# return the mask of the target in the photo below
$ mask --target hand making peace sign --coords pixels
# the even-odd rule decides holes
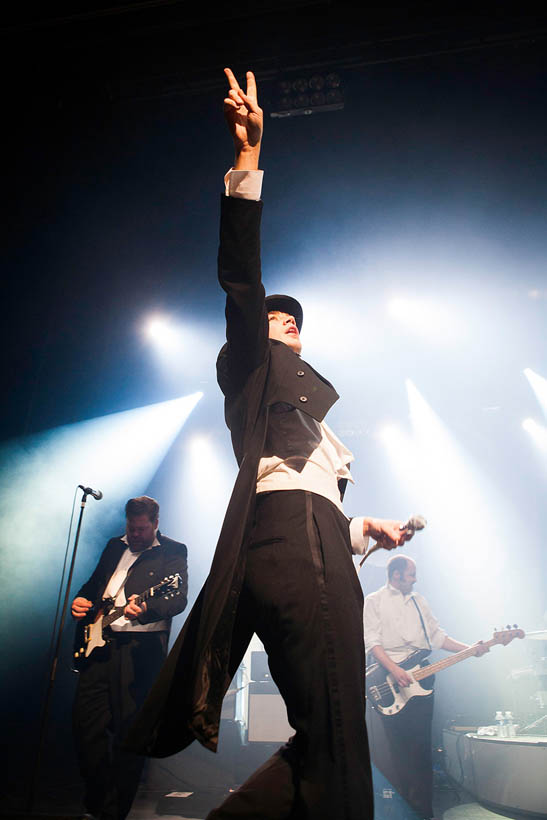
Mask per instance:
[[[236,159],[236,163],[234,167],[238,168],[238,160],[243,154],[253,158],[257,165],[263,128],[263,110],[258,106],[257,97],[256,81],[253,73],[248,71],[246,75],[247,83],[247,94],[241,89],[231,69],[225,67],[224,71],[230,86],[229,94],[224,100],[224,112],[228,126],[234,140]]]

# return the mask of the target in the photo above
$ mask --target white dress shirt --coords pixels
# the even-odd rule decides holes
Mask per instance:
[[[355,459],[353,455],[337,437],[325,422],[319,422],[291,405],[279,402],[270,409],[266,446],[266,452],[274,454],[260,459],[257,478],[257,493],[278,490],[306,490],[326,497],[343,513],[343,509],[337,479],[345,479],[354,483],[347,465]],[[263,176],[263,171],[240,171],[231,169],[224,177],[226,196],[260,201]],[[363,517],[357,517],[350,520],[350,535],[352,550],[355,554],[365,554],[369,539],[363,535]],[[283,457],[276,455],[283,452]]]
[[[102,599],[115,597],[114,606],[121,607],[127,604],[124,587],[130,567],[134,564],[142,552],[133,552],[129,547],[127,537],[125,534],[121,539],[128,546],[122,555],[115,570],[106,587]],[[137,619],[128,619],[124,614],[109,625],[114,632],[143,632],[164,631],[168,629],[168,621],[162,620],[141,624]],[[146,549],[160,548],[160,543],[156,537],[153,543]],[[141,589],[140,593],[146,591]]]
[[[368,652],[375,646],[381,646],[389,657],[396,663],[400,663],[416,649],[441,648],[448,633],[441,629],[425,598],[419,594],[414,592],[406,595],[388,583],[378,590],[366,596],[364,607],[364,627],[365,645]],[[417,607],[419,608],[427,633],[426,638]]]

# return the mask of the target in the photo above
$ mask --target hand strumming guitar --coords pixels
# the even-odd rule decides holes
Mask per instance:
[[[71,613],[74,618],[79,619],[85,617],[93,605],[91,601],[83,597],[76,597],[72,603],[71,609]]]

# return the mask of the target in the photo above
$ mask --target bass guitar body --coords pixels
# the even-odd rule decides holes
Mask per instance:
[[[479,644],[482,648],[481,655],[491,647],[497,644],[507,646],[513,639],[526,637],[524,631],[515,624],[512,629],[509,624],[505,630],[495,631],[491,639],[468,647],[430,665],[426,658],[430,653],[428,649],[417,650],[398,665],[406,671],[412,679],[412,683],[406,687],[399,687],[392,675],[380,664],[376,662],[366,668],[366,690],[367,698],[373,707],[384,715],[394,715],[400,712],[412,697],[426,696],[433,692],[434,674],[477,654]]]
[[[387,716],[399,714],[411,698],[432,695],[434,683],[434,674],[419,680],[414,680],[408,687],[400,687],[390,673],[380,663],[375,663],[366,670],[366,690],[368,702],[380,713]],[[412,678],[416,672],[424,670],[430,663],[425,659],[430,654],[429,650],[419,650],[414,652],[405,660],[398,665],[406,671]]]

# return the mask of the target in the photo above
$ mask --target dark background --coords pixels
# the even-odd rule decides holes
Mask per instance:
[[[347,512],[402,516],[415,504],[429,517],[428,497],[414,497],[387,458],[375,431],[385,419],[409,426],[404,380],[411,377],[468,457],[469,475],[486,494],[490,539],[476,523],[482,512],[464,507],[470,496],[455,499],[415,546],[421,590],[453,637],[470,641],[489,636],[494,626],[517,620],[530,630],[544,627],[544,462],[519,426],[526,415],[546,423],[521,369],[545,375],[546,201],[545,19],[523,4],[480,4],[480,8],[441,9],[435,3],[360,5],[342,2],[243,3],[230,8],[161,1],[146,3],[49,3],[37,13],[13,8],[3,14],[5,215],[4,219],[2,471],[6,670],[3,701],[10,719],[13,768],[19,781],[31,758],[63,546],[48,530],[48,501],[17,477],[35,456],[44,482],[55,481],[39,456],[49,431],[201,391],[205,394],[163,461],[136,487],[123,482],[115,506],[90,509],[75,582],[84,581],[107,537],[123,528],[122,499],[145,490],[161,499],[163,530],[189,545],[192,595],[196,594],[206,573],[234,471],[214,371],[215,350],[223,343],[223,298],[215,279],[218,197],[233,154],[221,115],[225,64],[242,76],[247,68],[255,70],[265,114],[263,263],[269,291],[292,292],[305,303],[304,354],[335,383],[342,398],[330,422],[355,453],[357,488],[348,492]],[[483,660],[484,676],[464,663],[439,682],[437,723],[461,716],[488,723],[498,707],[534,713],[530,694],[508,677],[515,668],[532,668],[543,646],[522,642]],[[333,71],[343,78],[344,110],[272,120],[278,78]],[[385,317],[385,299],[400,294],[437,300],[459,323],[455,337],[411,335]],[[166,372],[142,331],[147,315],[164,311],[188,330],[186,352]],[[225,467],[221,482],[184,470],[191,435],[208,435]],[[54,711],[55,748],[69,752],[68,710],[73,684],[65,658]],[[363,573],[366,592],[383,584],[382,562]],[[485,551],[477,565],[465,563],[476,530]],[[17,534],[39,513],[40,529],[31,540]],[[206,523],[195,521],[195,503],[210,511]],[[68,525],[70,497],[54,525]]]

